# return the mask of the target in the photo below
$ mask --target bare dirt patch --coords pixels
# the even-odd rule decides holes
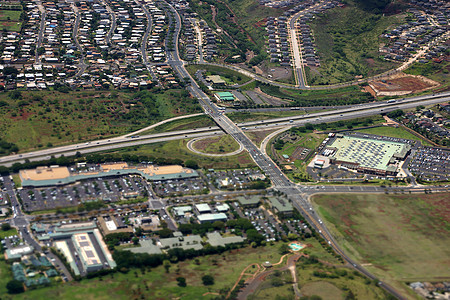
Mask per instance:
[[[439,83],[429,79],[423,76],[419,76],[402,74],[398,74],[386,79],[374,81],[371,81],[369,84],[370,88],[373,89],[377,96],[393,96],[404,95],[412,93],[420,92],[426,90],[439,86]]]
[[[246,133],[249,138],[257,145],[260,145],[264,138],[277,129],[273,129],[275,130],[268,130],[254,131],[248,132]]]

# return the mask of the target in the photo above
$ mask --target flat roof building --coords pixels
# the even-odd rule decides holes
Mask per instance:
[[[95,171],[83,173],[71,173],[67,167],[51,166],[53,167],[37,167],[36,169],[26,170],[20,170],[19,175],[22,182],[22,186],[29,186],[38,187],[59,185],[63,185],[73,183],[77,181],[95,178],[129,175],[135,174],[140,175],[147,180],[153,181],[157,180],[162,181],[162,180],[179,179],[197,177],[198,173],[194,170],[177,165],[159,166],[150,165],[140,166],[130,166],[126,163],[118,163],[114,164],[102,164],[99,171]]]
[[[235,96],[230,92],[218,92],[213,96],[219,101],[233,101],[235,100]]]
[[[198,219],[200,223],[212,222],[219,221],[227,221],[227,217],[225,213],[214,213],[216,214],[210,213],[205,213],[207,214],[202,214],[197,216]]]
[[[360,172],[383,175],[396,175],[398,172],[397,160],[404,160],[411,150],[411,146],[404,143],[349,136],[340,134],[337,134],[335,140],[327,148],[335,150],[330,156],[330,162],[342,165],[351,169],[354,169]]]
[[[196,204],[194,205],[196,210],[199,214],[210,213],[212,211],[210,206],[209,205],[205,203],[200,203],[202,204]]]

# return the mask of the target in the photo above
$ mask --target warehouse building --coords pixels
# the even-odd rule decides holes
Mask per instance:
[[[70,172],[69,168],[57,166],[43,167],[38,167],[35,169],[21,170],[19,174],[23,187],[39,187],[72,184],[77,181],[102,177],[111,177],[129,175],[139,175],[150,181],[160,181],[198,177],[198,173],[194,170],[177,165],[161,166],[148,165],[142,166],[130,166],[126,163],[116,163],[112,164],[102,164],[99,171],[85,172]]]
[[[349,169],[352,169],[362,173],[366,173],[384,176],[396,176],[399,171],[401,161],[403,161],[411,151],[411,145],[403,143],[376,139],[349,136],[337,134],[334,140],[331,140],[331,144],[325,148],[330,159],[330,163],[340,165]]]

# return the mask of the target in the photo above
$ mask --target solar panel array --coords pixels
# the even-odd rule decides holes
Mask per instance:
[[[336,160],[355,163],[358,163],[361,167],[375,169],[386,169],[390,159],[395,153],[400,152],[403,148],[405,144],[385,141],[373,140],[345,136],[341,138],[338,138],[333,142],[332,147],[336,147],[338,149],[333,156]]]

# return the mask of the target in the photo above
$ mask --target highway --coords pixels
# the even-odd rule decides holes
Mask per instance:
[[[68,156],[75,155],[77,151],[83,154],[110,150],[124,147],[154,143],[168,141],[177,139],[192,138],[208,136],[214,136],[223,133],[218,126],[200,128],[137,136],[133,133],[118,137],[52,148],[31,152],[0,157],[0,165],[9,166],[16,162],[22,162],[26,159],[32,161],[36,161],[44,159],[48,159],[53,155],[55,156],[62,155]],[[241,128],[245,128],[244,131],[267,128],[268,129],[279,128],[289,126],[302,126],[308,123],[317,124],[342,120],[353,119],[359,117],[375,115],[397,109],[413,108],[419,105],[427,105],[450,101],[450,92],[440,94],[407,98],[398,101],[394,103],[378,102],[339,109],[295,116],[283,117],[266,120],[238,123],[237,126]],[[196,84],[192,84],[187,88],[191,93],[201,100],[201,104],[209,115],[214,115],[216,123],[221,122],[218,121],[223,114],[210,100],[208,96],[201,91]],[[175,65],[178,70],[184,70],[189,77],[182,64]]]
[[[234,123],[226,116],[219,109],[199,87],[195,81],[185,69],[183,63],[178,57],[178,44],[173,54],[173,64],[176,70],[182,78],[186,78],[187,74],[191,84],[188,88],[195,97],[197,97],[200,103],[207,113],[211,116],[221,129],[230,135],[242,146],[247,150],[254,161],[269,178],[272,182],[274,190],[278,190],[286,195],[314,229],[320,233],[330,246],[355,268],[373,280],[377,278],[346,255],[335,241],[319,217],[315,212],[308,199],[303,196],[303,187],[298,186],[289,180],[272,160],[257,147],[244,133],[239,126]],[[399,108],[403,105],[416,105],[412,99],[405,104],[391,103],[396,105],[391,106],[387,105],[375,105],[367,110],[374,112],[385,112],[387,109],[392,110]],[[169,5],[171,9],[176,15],[176,28],[174,36],[178,41],[179,29],[181,26],[181,21],[177,11],[173,7]],[[378,284],[399,299],[404,299],[396,290],[380,281]],[[429,101],[447,101],[448,95],[445,97],[438,97]],[[349,113],[354,117],[366,114],[365,110],[361,112],[355,112]],[[331,117],[339,119],[342,115]],[[314,121],[320,121],[320,116]]]
[[[335,241],[328,230],[314,210],[308,199],[308,188],[297,185],[289,180],[272,160],[269,156],[262,152],[244,133],[242,127],[265,128],[276,128],[286,126],[299,126],[308,123],[321,123],[379,114],[402,108],[409,108],[417,106],[445,102],[450,100],[450,92],[437,95],[420,96],[402,100],[394,103],[378,103],[356,106],[344,109],[317,113],[313,114],[244,123],[239,126],[229,119],[211,100],[200,88],[184,67],[184,62],[180,59],[178,49],[178,42],[181,26],[181,20],[179,14],[169,3],[168,5],[175,17],[169,19],[175,22],[175,30],[173,34],[174,50],[167,53],[168,62],[182,79],[188,78],[190,83],[187,88],[193,96],[197,98],[207,114],[215,121],[218,127],[171,132],[132,138],[128,137],[121,137],[75,145],[71,145],[4,157],[0,158],[0,164],[7,165],[26,159],[36,160],[56,154],[73,155],[78,151],[85,153],[109,150],[121,147],[126,147],[151,142],[161,142],[176,139],[198,137],[223,134],[222,130],[233,137],[249,154],[255,162],[272,182],[273,188],[285,194],[308,222],[327,242],[346,261],[356,269],[372,279],[377,279],[373,275],[346,255]],[[397,291],[380,281],[379,285],[399,299],[404,299]],[[21,217],[17,222],[27,222],[26,217]],[[166,38],[166,49],[168,41]]]

